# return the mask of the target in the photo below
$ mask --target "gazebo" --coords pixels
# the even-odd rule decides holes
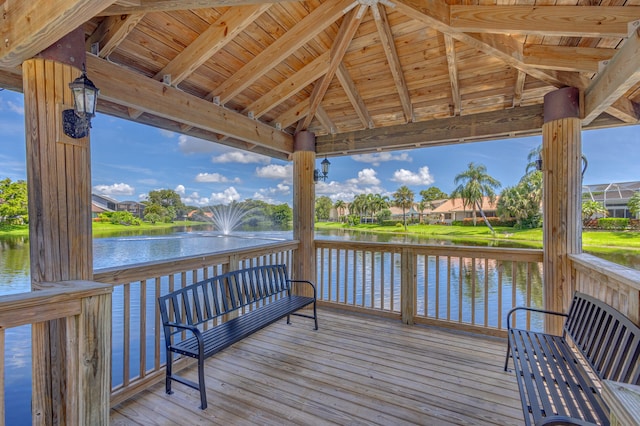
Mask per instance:
[[[384,0],[274,1],[246,0],[8,0],[3,3],[2,42],[0,46],[0,87],[24,93],[25,103],[32,288],[41,291],[4,300],[0,326],[0,348],[4,347],[1,328],[34,322],[34,423],[106,424],[109,420],[110,377],[111,284],[123,276],[94,277],[92,262],[90,136],[76,138],[65,132],[64,111],[75,109],[69,84],[86,70],[86,75],[99,89],[98,112],[294,162],[294,277],[316,280],[316,246],[313,235],[314,173],[316,156],[327,157],[543,134],[542,167],[544,174],[544,285],[546,309],[565,310],[576,287],[590,292],[616,306],[636,322],[640,322],[640,279],[612,265],[586,258],[581,253],[581,131],[587,129],[639,124],[640,118],[640,5],[635,1],[550,2],[506,1]],[[406,324],[415,321],[409,303],[400,315]],[[559,323],[548,322],[545,328],[557,331]]]

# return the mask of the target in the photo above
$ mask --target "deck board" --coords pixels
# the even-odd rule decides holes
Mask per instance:
[[[214,424],[236,425],[267,424],[353,424],[385,424],[472,425],[485,424],[518,425],[523,423],[515,376],[502,370],[506,341],[426,326],[406,326],[395,320],[322,309],[319,313],[320,330],[314,332],[311,321],[293,316],[291,326],[282,321],[263,330],[207,360],[207,381],[208,410],[199,410],[199,392],[176,383],[173,395],[166,395],[161,383],[112,409],[111,423],[115,425]],[[183,374],[196,381],[196,369],[192,368]]]

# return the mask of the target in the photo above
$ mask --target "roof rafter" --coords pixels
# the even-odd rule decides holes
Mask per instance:
[[[584,101],[585,109],[585,116],[583,120],[583,124],[589,124],[604,111],[615,103],[619,99],[630,89],[640,81],[640,29],[634,31],[617,53],[608,63],[602,72],[600,72],[585,91]],[[640,117],[636,111],[636,123]],[[633,106],[632,111],[637,109]],[[625,111],[630,111],[626,107]]]
[[[525,44],[523,52],[523,63],[541,68],[580,72],[587,72],[594,73],[598,72],[600,63],[613,57],[617,49],[603,48],[594,48],[582,47],[541,45]]]
[[[298,127],[302,130],[306,130],[309,125],[327,91],[332,80],[357,29],[361,23],[368,6],[363,5],[356,9],[352,9],[345,17],[341,25],[330,51],[330,59],[329,66],[326,73],[318,79],[315,85],[309,101],[309,113],[301,122]],[[335,131],[335,125],[333,130]]]
[[[278,3],[290,1],[292,0],[178,0],[139,0],[134,5],[115,4],[105,9],[96,16],[103,16],[118,15],[136,13],[163,12],[182,10],[190,10],[210,8],[236,6],[256,4]]]
[[[34,56],[47,48],[54,42],[62,38],[80,26],[107,7],[111,5],[116,0],[59,0],[55,2],[48,0],[35,0],[33,1],[20,1],[4,2],[4,21],[0,28],[0,39],[4,41],[0,45],[0,66],[9,68],[20,66],[22,62]]]
[[[400,61],[396,49],[393,36],[384,5],[378,3],[372,6],[372,10],[380,38],[380,42],[383,48],[388,61],[390,70],[392,74],[404,113],[406,122],[411,122],[414,120],[413,111],[411,100]]]
[[[341,63],[336,72],[336,75],[353,107],[362,123],[365,128],[373,128],[374,124],[373,120],[361,96],[356,87],[355,83],[352,79],[346,67]]]
[[[171,76],[171,85],[177,86],[236,36],[243,31],[271,6],[270,2],[261,4],[230,8],[183,50],[160,71],[156,74],[155,79],[161,80],[165,74]]]
[[[446,55],[452,94],[453,115],[460,115],[461,111],[461,101],[457,69],[454,39],[449,35],[444,33],[444,39]]]
[[[276,64],[281,62],[288,56],[357,5],[351,0],[340,0],[338,1],[324,2],[298,23],[261,52],[207,96],[207,99],[220,98],[220,103],[224,104],[250,85],[267,72]]]
[[[98,43],[98,56],[102,58],[108,57],[130,33],[144,17],[145,13],[136,13],[128,15],[110,16],[105,18],[86,41],[86,50],[91,52],[94,44]]]

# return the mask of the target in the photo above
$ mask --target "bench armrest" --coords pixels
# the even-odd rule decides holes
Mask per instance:
[[[545,310],[537,308],[519,306],[511,309],[507,314],[507,329],[510,330],[511,328],[510,322],[512,316],[516,311],[520,310],[524,310],[528,311],[541,313],[546,314],[568,317],[568,314],[560,312]]]
[[[200,353],[204,353],[204,342],[203,338],[202,333],[196,326],[191,325],[172,322],[163,323],[164,326],[189,331],[193,333],[197,340]],[[168,345],[169,340],[167,340]]]
[[[305,283],[311,286],[313,290],[313,298],[316,299],[316,289],[315,285],[311,282],[307,280],[288,280],[289,283]]]

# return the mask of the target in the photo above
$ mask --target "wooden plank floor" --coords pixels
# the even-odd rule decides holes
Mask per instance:
[[[162,383],[115,407],[111,415],[112,425],[164,425],[168,424],[273,425],[376,424],[387,425],[420,424],[425,425],[482,424],[521,425],[523,420],[514,374],[502,371],[506,343],[502,340],[422,326],[406,326],[397,321],[324,309],[319,312],[319,331],[312,331],[312,321],[294,316],[290,326],[282,320],[206,361],[208,408],[200,411],[198,392],[174,382],[174,395],[166,395]],[[183,374],[197,381],[193,367]]]

